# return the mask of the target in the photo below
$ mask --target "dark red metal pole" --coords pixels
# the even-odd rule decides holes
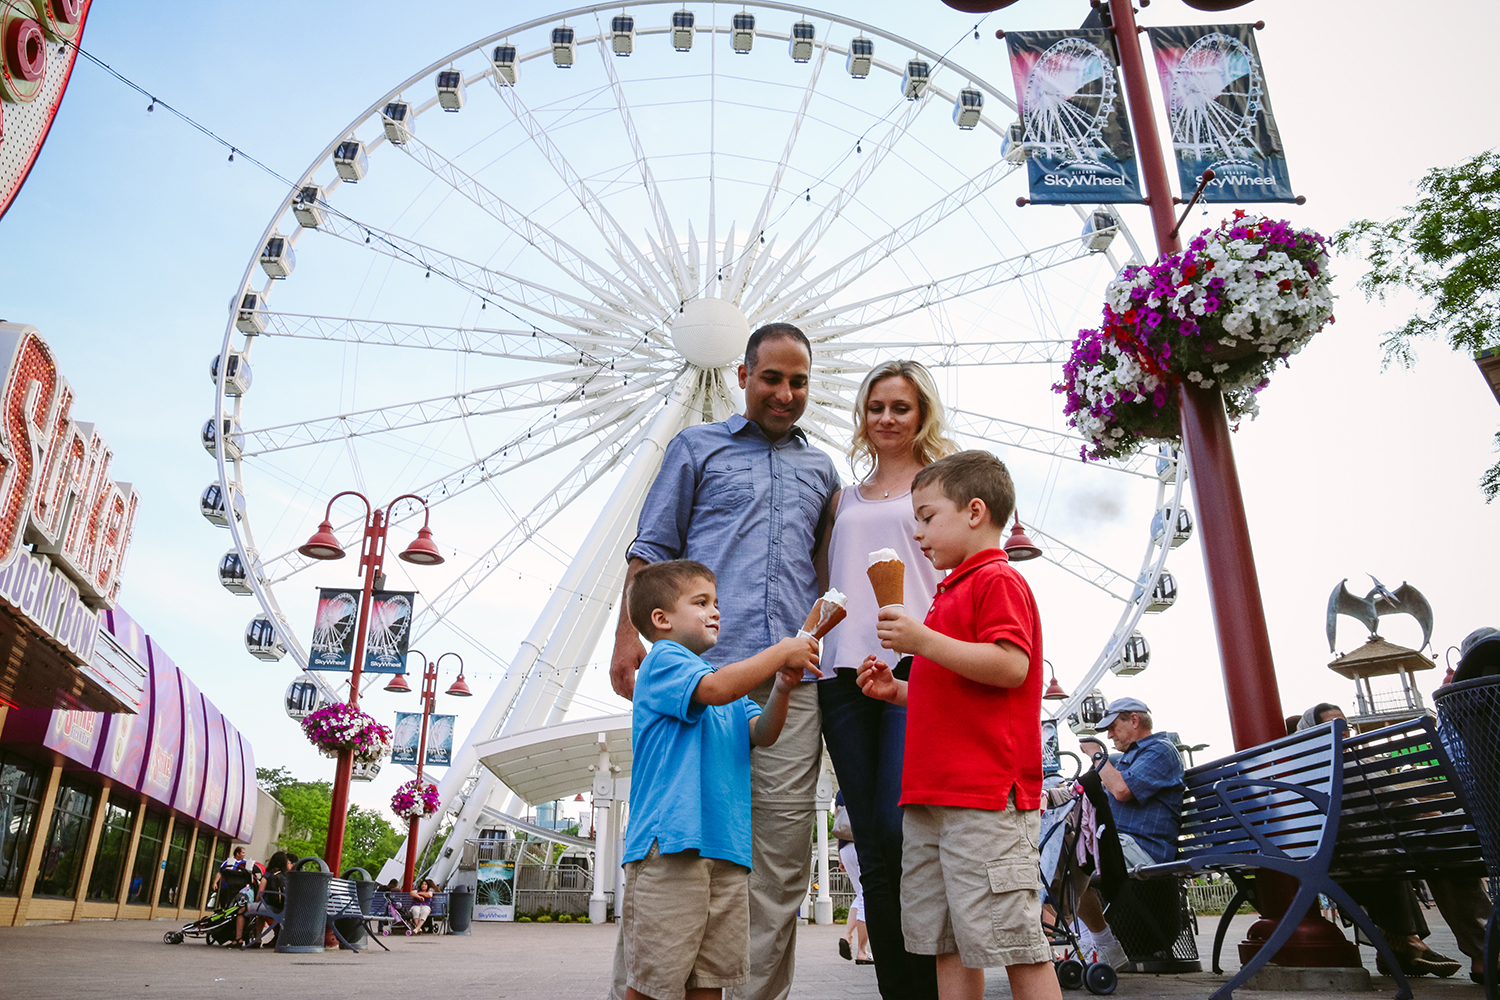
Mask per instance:
[[[1234,748],[1244,749],[1285,735],[1284,720],[1244,506],[1221,392],[1184,385],[1180,392],[1181,424],[1194,498],[1199,512],[1198,527],[1218,643]],[[1170,185],[1150,96],[1147,73],[1131,0],[1109,0],[1109,10],[1157,246],[1159,254],[1181,251]],[[1339,967],[1360,965],[1358,949],[1314,909],[1300,919],[1298,930],[1272,961],[1287,966]],[[1260,920],[1255,923],[1239,947],[1242,963],[1252,958],[1286,912],[1296,887],[1292,879],[1265,870],[1258,874]]]
[[[360,566],[364,574],[362,595],[355,627],[356,637],[353,655],[349,704],[357,708],[368,624],[368,618],[375,581],[382,567],[388,521],[384,512],[377,508],[369,514],[364,535]],[[324,859],[331,871],[339,873],[344,841],[353,759],[353,751],[345,748],[338,756],[330,809],[329,823]]]
[[[422,686],[423,709],[416,766],[416,783],[420,802],[429,717],[434,710],[437,674],[437,662],[427,663],[424,656],[424,668]],[[409,820],[409,826],[403,884],[403,891],[412,892],[417,855],[419,818],[414,817]]]

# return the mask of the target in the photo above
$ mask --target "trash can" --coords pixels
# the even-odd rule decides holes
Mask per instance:
[[[353,881],[361,914],[368,915],[376,886],[368,871],[358,866],[344,872],[342,878]],[[334,921],[339,931],[352,948],[357,949],[368,947],[366,923],[363,919],[341,918]]]
[[[1486,967],[1489,971],[1485,987],[1488,1000],[1500,999],[1500,986],[1495,969],[1500,956],[1500,862],[1500,786],[1494,779],[1495,749],[1500,740],[1500,676],[1482,676],[1444,686],[1432,694],[1437,711],[1439,737],[1452,762],[1466,797],[1469,815],[1478,835],[1489,874],[1488,883],[1492,906],[1486,937]]]
[[[457,935],[469,935],[474,903],[474,894],[467,885],[460,885],[451,891],[449,897],[449,933]]]
[[[279,953],[323,953],[324,945],[329,886],[333,876],[321,859],[311,856],[301,860],[286,876],[286,896],[282,923],[275,950]],[[303,872],[302,867],[310,863],[316,864],[317,870]]]

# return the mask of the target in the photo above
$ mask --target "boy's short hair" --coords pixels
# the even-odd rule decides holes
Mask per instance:
[[[689,560],[673,560],[649,564],[638,571],[631,583],[627,599],[630,620],[636,629],[649,641],[656,641],[657,631],[651,621],[652,612],[657,609],[671,609],[694,581],[703,579],[716,584],[716,577],[710,569],[700,562]]]
[[[913,491],[925,486],[935,486],[958,507],[963,507],[977,497],[987,505],[991,524],[1002,528],[1012,515],[1015,505],[1015,488],[1006,466],[990,452],[979,450],[965,450],[937,460],[919,471],[912,482]]]

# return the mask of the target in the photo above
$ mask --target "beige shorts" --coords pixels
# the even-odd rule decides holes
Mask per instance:
[[[627,985],[655,1000],[681,1000],[688,989],[712,989],[738,985],[747,979],[749,963],[749,917],[748,868],[730,861],[700,857],[695,850],[661,855],[655,843],[644,859],[627,863],[622,935]]]
[[[963,966],[979,969],[1050,962],[1053,954],[1041,927],[1041,915],[1038,841],[1040,820],[1039,810],[1016,811],[1013,803],[999,811],[957,807],[911,805],[904,807],[901,896],[901,920],[907,948],[912,954],[959,954]]]

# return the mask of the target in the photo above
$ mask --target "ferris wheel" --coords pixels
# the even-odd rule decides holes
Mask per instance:
[[[1096,160],[1109,151],[1102,135],[1116,100],[1113,63],[1100,48],[1083,38],[1066,36],[1049,47],[1029,70],[1026,81],[1024,101],[1024,140],[1029,148],[1049,156]]]
[[[1185,51],[1172,76],[1168,99],[1173,144],[1180,155],[1196,158],[1214,157],[1241,161],[1253,152],[1253,135],[1263,100],[1263,78],[1254,52],[1240,39],[1217,32],[1202,35]]]
[[[1084,466],[1049,387],[1077,329],[1095,320],[1100,291],[1125,258],[1145,256],[1110,209],[1020,213],[1012,206],[1023,176],[1000,148],[1017,113],[1014,100],[937,50],[861,22],[788,3],[638,2],[589,5],[513,26],[440,58],[378,97],[319,153],[273,213],[234,291],[214,373],[214,409],[201,434],[219,474],[203,496],[204,515],[232,535],[220,580],[260,605],[246,644],[263,660],[283,655],[263,641],[272,629],[300,669],[309,663],[298,631],[315,632],[303,606],[314,562],[296,552],[330,494],[353,485],[375,500],[410,492],[424,497],[447,561],[411,581],[422,592],[407,625],[413,643],[440,628],[511,659],[439,789],[450,806],[474,767],[473,743],[559,721],[570,711],[620,591],[626,548],[664,447],[686,424],[723,418],[743,405],[733,371],[752,328],[779,319],[799,324],[813,342],[813,378],[803,428],[838,457],[849,435],[852,397],[865,370],[892,357],[915,357],[939,373],[961,443],[996,450],[1011,467],[1029,506],[1079,478],[1146,511],[1126,556],[1030,527],[1051,567],[1118,599],[1119,619],[1097,630],[1098,653],[1063,715],[1106,673],[1134,673],[1149,655],[1136,624],[1176,599],[1166,557],[1192,526],[1181,505],[1184,471],[1173,453]],[[496,616],[525,601],[541,606],[528,630],[496,631]],[[393,534],[418,511],[397,505]],[[347,538],[362,522],[352,516],[335,530]]]

